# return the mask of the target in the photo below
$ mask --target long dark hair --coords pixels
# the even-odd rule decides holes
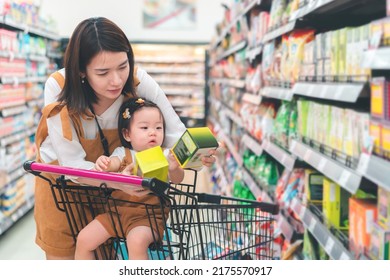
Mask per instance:
[[[87,108],[97,102],[97,96],[86,79],[82,84],[80,74],[86,71],[86,67],[94,57],[102,51],[119,52],[126,52],[130,68],[129,75],[124,87],[122,95],[130,94],[135,97],[134,80],[134,55],[129,41],[124,32],[113,22],[103,17],[88,18],[77,25],[70,39],[64,55],[65,79],[65,83],[58,100],[65,103],[68,107],[69,111],[80,113],[85,113]]]
[[[122,104],[119,111],[118,122],[118,128],[119,136],[122,146],[132,149],[131,143],[126,140],[123,135],[123,129],[130,129],[130,125],[133,119],[134,113],[141,109],[145,107],[152,108],[156,108],[160,113],[163,122],[164,140],[165,138],[165,121],[162,113],[159,107],[154,103],[148,100],[140,98],[130,98]]]

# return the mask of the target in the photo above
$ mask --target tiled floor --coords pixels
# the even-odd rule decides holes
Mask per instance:
[[[45,259],[44,253],[35,243],[35,224],[33,214],[33,209],[20,220],[15,224],[0,237],[0,260],[40,260]]]
[[[35,243],[35,224],[33,214],[33,209],[30,212],[15,224],[0,237],[0,260],[41,260],[45,259],[44,253]],[[197,192],[211,192],[209,180],[210,176],[208,171],[205,167],[201,172],[198,173],[198,183],[196,189]],[[185,182],[192,183],[192,178],[186,176]]]

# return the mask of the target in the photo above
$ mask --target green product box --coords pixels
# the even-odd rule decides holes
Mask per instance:
[[[184,168],[198,168],[202,166],[202,162],[201,160],[202,156],[207,155],[210,149],[218,149],[218,143],[216,139],[211,131],[208,127],[198,127],[196,128],[189,128],[185,131],[181,137],[172,149],[173,154],[183,169]]]
[[[168,162],[165,156],[161,147],[157,146],[137,153],[135,155],[136,162],[135,173],[143,177],[148,178],[156,178],[162,181],[168,181]]]

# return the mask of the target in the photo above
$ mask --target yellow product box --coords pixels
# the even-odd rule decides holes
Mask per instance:
[[[378,210],[378,223],[382,228],[390,230],[390,192],[383,188],[379,186],[378,187],[378,206],[377,204]]]
[[[343,188],[339,185],[327,178],[324,178],[323,183],[323,212],[325,216],[328,227],[334,226],[336,228],[342,230],[348,230],[348,201],[351,195]]]
[[[171,150],[172,150],[173,154],[183,169],[184,168],[197,168],[202,166],[201,157],[208,154],[209,150],[218,148],[218,143],[216,139],[211,131],[208,127],[198,127],[196,128],[189,128],[185,131],[181,137]]]
[[[375,120],[371,118],[370,123],[369,133],[373,143],[373,150],[375,154],[380,154],[381,144],[382,126],[380,122]]]
[[[136,165],[135,172],[141,176],[147,178],[156,178],[162,181],[168,181],[168,161],[165,156],[161,147],[157,146],[140,152],[135,153]]]
[[[371,89],[371,110],[370,108],[371,115],[380,118],[384,118],[385,116],[385,92],[386,78],[384,77],[376,77],[371,79],[370,87]]]
[[[387,156],[390,151],[390,124],[382,122],[381,137],[381,147],[384,153],[386,153]]]
[[[349,240],[350,250],[354,253],[355,257],[365,253],[369,249],[370,241],[372,230],[374,223],[377,219],[377,204],[375,199],[364,199],[350,198],[349,201]]]

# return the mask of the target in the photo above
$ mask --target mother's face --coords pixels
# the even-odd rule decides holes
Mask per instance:
[[[124,86],[129,76],[130,69],[127,54],[126,52],[118,52],[102,51],[94,57],[86,67],[86,78],[100,101],[103,100],[116,100],[121,94]]]

